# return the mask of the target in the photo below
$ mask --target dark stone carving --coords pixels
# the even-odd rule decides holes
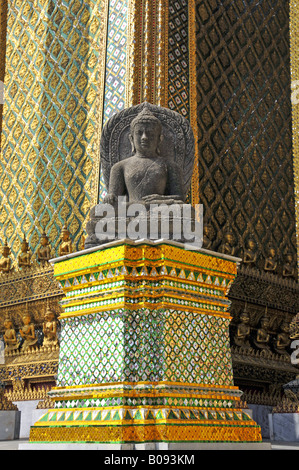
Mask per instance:
[[[96,234],[97,223],[104,217],[98,213],[98,205],[91,209],[90,218],[87,224],[87,230],[88,236],[85,242],[85,249],[113,239],[125,238],[117,228],[121,225],[126,227],[134,218],[136,214],[129,214],[128,209],[135,203],[141,204],[145,210],[144,214],[139,217],[139,226],[149,227],[149,215],[154,216],[149,210],[151,204],[162,204],[166,206],[176,204],[180,209],[179,214],[170,214],[169,238],[172,239],[174,223],[180,220],[182,229],[186,221],[182,216],[184,208],[184,203],[190,186],[194,162],[194,138],[192,130],[188,121],[176,112],[146,103],[129,108],[113,116],[104,127],[101,140],[101,161],[103,173],[108,193],[103,203],[114,207],[115,223],[113,228],[114,234],[106,239],[99,239]],[[161,213],[155,213],[159,229],[156,238],[161,238],[162,227],[165,214],[169,213],[165,206]],[[124,212],[120,211],[119,202],[120,197],[126,198],[123,203]],[[192,207],[191,214],[192,227],[194,228],[195,213]],[[185,241],[183,236],[179,239],[173,238],[179,241]]]

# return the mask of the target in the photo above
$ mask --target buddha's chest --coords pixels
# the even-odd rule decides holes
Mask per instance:
[[[158,159],[136,158],[125,170],[124,174],[126,183],[129,186],[148,185],[152,185],[154,187],[162,185],[163,187],[167,181],[167,166],[162,159]]]

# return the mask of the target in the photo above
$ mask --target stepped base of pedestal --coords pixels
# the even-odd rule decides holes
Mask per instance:
[[[161,241],[154,245],[146,241],[134,245],[121,241],[114,245],[103,247],[92,252],[84,251],[73,255],[69,259],[55,259],[55,276],[63,288],[66,297],[62,301],[60,358],[56,385],[49,394],[54,406],[30,428],[30,446],[67,446],[99,446],[103,449],[140,449],[146,446],[157,449],[203,449],[206,445],[223,446],[261,445],[262,440],[259,426],[241,409],[240,390],[234,386],[229,337],[230,314],[226,311],[230,303],[227,293],[237,274],[237,259],[201,250],[185,250],[183,245],[179,246]]]
[[[115,444],[69,443],[33,443],[24,443],[19,445],[19,450],[94,450],[117,451],[132,451],[136,450],[155,451],[181,451],[204,450],[271,450],[271,443],[256,442],[244,443],[245,442],[235,443],[231,442],[201,443],[153,443],[131,444]]]

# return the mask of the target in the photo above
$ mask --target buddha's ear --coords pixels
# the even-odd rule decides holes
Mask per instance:
[[[163,134],[161,134],[159,140],[157,149],[157,153],[160,157],[161,152],[160,151],[160,144],[162,143],[163,139],[164,139]]]
[[[129,134],[129,139],[131,143],[132,153],[133,154],[135,154],[136,153],[136,149],[134,143],[133,137],[132,134]]]

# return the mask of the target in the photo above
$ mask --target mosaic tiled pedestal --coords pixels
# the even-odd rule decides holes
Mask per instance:
[[[145,241],[138,243],[123,241],[55,260],[55,274],[65,293],[63,303],[64,311],[60,318],[62,330],[57,385],[50,393],[54,407],[40,418],[30,430],[30,443],[108,443],[113,444],[152,443],[247,442],[256,443],[261,441],[260,427],[240,408],[240,392],[233,382],[229,337],[228,290],[237,273],[236,260],[216,253],[185,250],[183,245],[168,242],[152,243]]]

